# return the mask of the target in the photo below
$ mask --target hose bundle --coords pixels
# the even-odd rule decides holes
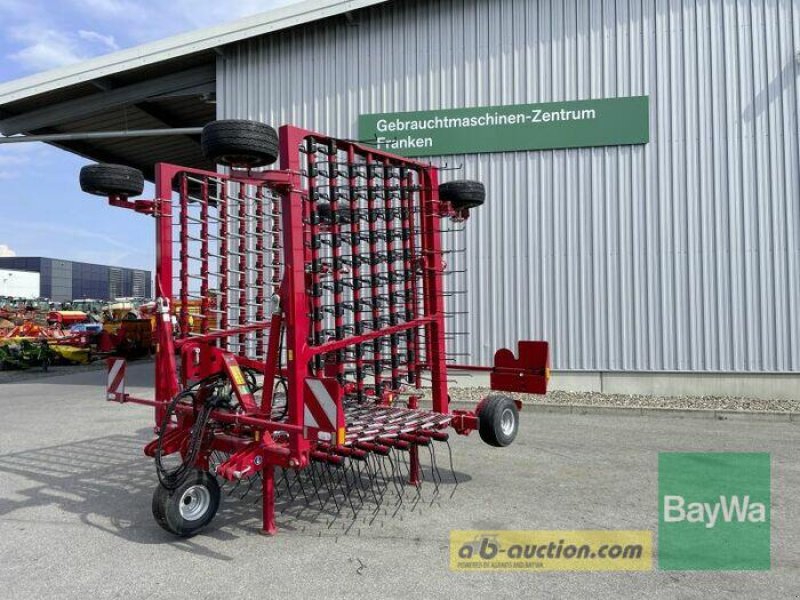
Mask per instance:
[[[179,393],[170,402],[160,425],[155,461],[158,478],[161,485],[170,491],[178,488],[186,479],[194,467],[203,444],[203,440],[212,412],[219,408],[236,409],[232,402],[235,396],[230,381],[225,373],[217,373],[197,382]],[[175,414],[178,404],[188,399],[197,411],[190,433],[188,446],[181,463],[173,469],[169,469],[163,465],[163,441],[168,429],[168,425]],[[257,383],[255,370],[244,368],[244,372],[249,390],[252,394],[260,389]],[[200,393],[206,399],[197,410]]]

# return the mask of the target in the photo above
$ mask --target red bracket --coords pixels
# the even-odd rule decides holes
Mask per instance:
[[[476,412],[463,410],[452,410],[453,417],[451,425],[458,435],[468,435],[473,431],[478,429],[479,423]]]
[[[182,449],[186,443],[192,429],[179,427],[170,431],[163,436],[161,447],[162,455],[164,456],[176,453]],[[144,454],[149,457],[155,457],[158,450],[159,439],[157,438],[145,446],[144,450]]]
[[[221,477],[230,481],[234,481],[253,476],[260,470],[263,460],[263,449],[259,440],[249,444],[239,451],[233,454],[224,462],[216,468],[216,474]]]
[[[492,390],[538,394],[546,394],[550,375],[549,362],[549,343],[542,341],[518,341],[518,359],[513,352],[507,349],[500,349],[495,353],[494,362],[490,377],[490,386]]]
[[[141,214],[149,215],[153,215],[155,211],[155,202],[152,200],[128,200],[128,198],[124,196],[115,196],[113,195],[108,197],[108,201],[110,206],[132,210]]]

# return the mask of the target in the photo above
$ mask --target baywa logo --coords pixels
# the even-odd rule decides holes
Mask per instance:
[[[683,496],[664,496],[663,517],[666,523],[686,522],[703,524],[707,528],[713,528],[721,517],[723,523],[731,523],[735,521],[742,523],[746,521],[753,523],[766,522],[767,508],[764,503],[751,501],[749,494],[743,497],[737,496],[720,496],[719,501],[714,503],[702,502],[688,502]]]
[[[763,570],[770,568],[770,455],[765,453],[662,453],[659,458],[659,567],[666,570]]]

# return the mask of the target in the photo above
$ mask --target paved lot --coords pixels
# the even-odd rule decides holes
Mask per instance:
[[[344,511],[337,517],[328,512],[280,517],[283,530],[275,539],[258,535],[259,511],[251,495],[246,502],[228,498],[209,532],[185,542],[174,539],[155,525],[149,509],[156,472],[140,450],[150,435],[151,410],[142,407],[113,405],[102,401],[102,371],[0,385],[3,432],[0,436],[0,598],[138,598],[235,597],[413,598],[650,597],[664,598],[755,597],[798,597],[800,589],[800,469],[796,458],[800,431],[798,424],[731,420],[545,414],[525,415],[517,443],[508,450],[488,448],[475,436],[454,442],[455,466],[461,481],[451,499],[452,483],[445,483],[437,501],[380,513],[373,523]],[[451,529],[657,529],[657,455],[661,450],[768,451],[773,455],[773,570],[759,573],[525,573],[499,574],[451,573],[448,569],[448,534]],[[146,387],[150,366],[141,365],[131,368],[133,380]]]

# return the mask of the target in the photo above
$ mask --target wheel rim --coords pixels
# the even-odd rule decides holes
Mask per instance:
[[[180,514],[183,519],[191,521],[197,520],[203,517],[209,509],[211,502],[211,495],[209,491],[206,487],[199,485],[195,485],[186,489],[180,498],[179,507]]]
[[[511,435],[513,433],[515,426],[515,417],[513,411],[509,408],[505,408],[501,414],[500,423],[500,427],[503,434],[507,436]]]

